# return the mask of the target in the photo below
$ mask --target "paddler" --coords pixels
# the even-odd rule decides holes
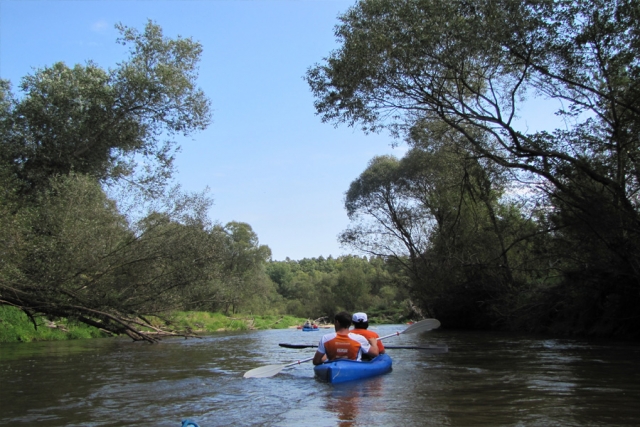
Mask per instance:
[[[343,311],[335,315],[334,322],[335,332],[323,336],[320,341],[316,352],[313,359],[313,364],[318,365],[328,360],[332,360],[344,358],[354,360],[362,360],[362,355],[366,355],[371,358],[376,357],[379,353],[377,343],[375,338],[368,339],[361,335],[353,333],[350,329],[352,318],[351,314]]]
[[[368,330],[368,326],[369,326],[367,314],[363,312],[359,312],[353,314],[352,320],[354,328],[350,332],[361,335],[368,339],[373,339],[377,341],[377,346],[380,354],[385,353],[385,349],[382,341],[378,340],[379,336],[376,332]],[[369,360],[367,355],[362,360]]]

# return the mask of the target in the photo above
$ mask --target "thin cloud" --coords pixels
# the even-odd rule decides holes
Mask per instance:
[[[92,24],[91,29],[92,31],[97,32],[104,32],[109,26],[109,24],[105,21],[103,19]]]

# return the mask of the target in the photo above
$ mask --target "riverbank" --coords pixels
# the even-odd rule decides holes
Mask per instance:
[[[112,336],[94,327],[65,319],[57,319],[53,321],[43,318],[36,318],[37,329],[25,313],[13,307],[5,306],[0,306],[0,343],[66,340],[107,337]],[[175,330],[187,330],[196,334],[206,334],[223,331],[231,331],[271,329],[283,329],[302,324],[305,319],[289,316],[272,315],[258,316],[241,315],[229,316],[220,313],[198,312],[175,312],[165,318],[157,320]]]

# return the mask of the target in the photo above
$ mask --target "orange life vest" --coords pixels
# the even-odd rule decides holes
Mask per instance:
[[[321,339],[318,347],[318,351],[327,355],[328,360],[331,360],[345,358],[353,360],[361,360],[362,353],[368,352],[370,348],[370,344],[363,336],[351,333],[345,334],[332,333],[326,335]]]
[[[376,339],[380,336],[375,332],[365,329],[361,329],[355,328],[350,331],[350,333],[358,334],[363,336],[368,339],[372,338]],[[378,340],[377,342],[379,351],[379,353],[384,353],[385,350],[382,341]]]

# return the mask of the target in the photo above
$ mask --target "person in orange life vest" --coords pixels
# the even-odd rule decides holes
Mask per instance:
[[[313,364],[318,365],[328,360],[333,360],[343,358],[347,358],[353,360],[361,360],[364,353],[372,358],[378,355],[378,348],[374,339],[369,339],[357,334],[351,333],[349,329],[351,325],[351,314],[347,312],[341,312],[336,314],[334,323],[335,331],[336,332],[324,335],[321,339],[313,359]]]
[[[379,336],[376,332],[371,331],[367,329],[369,325],[368,320],[366,313],[360,312],[354,314],[352,318],[354,328],[350,332],[361,335],[368,339],[373,339],[377,341],[377,346],[380,354],[384,353],[385,349],[382,341],[378,340]],[[366,356],[362,358],[365,360],[371,360]]]

